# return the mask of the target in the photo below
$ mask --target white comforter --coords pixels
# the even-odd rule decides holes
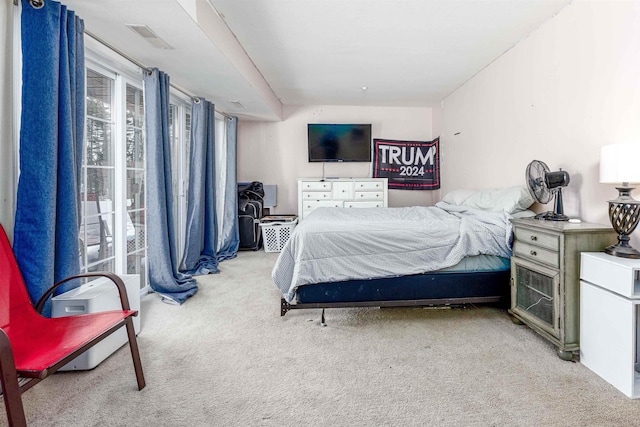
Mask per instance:
[[[455,265],[465,257],[482,254],[511,257],[511,225],[508,213],[484,211],[440,202],[434,207],[378,208],[364,209],[318,208],[297,226],[280,254],[272,273],[272,278],[288,303],[293,301],[296,287],[308,284],[417,274],[441,269]]]

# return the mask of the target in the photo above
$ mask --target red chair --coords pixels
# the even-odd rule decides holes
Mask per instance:
[[[57,283],[46,292],[36,305],[35,310],[32,305],[4,229],[0,226],[0,380],[9,426],[26,426],[26,420],[21,397],[23,393],[102,340],[122,327],[126,327],[137,381],[138,389],[144,388],[145,384],[132,318],[138,312],[130,309],[125,286],[119,277],[110,273],[89,273],[71,277]],[[103,276],[108,278],[117,286],[123,310],[117,310],[66,317],[54,318],[46,318],[39,314],[46,301],[61,284],[75,278]]]

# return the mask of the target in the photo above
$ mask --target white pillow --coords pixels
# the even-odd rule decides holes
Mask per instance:
[[[523,186],[508,187],[510,188],[478,190],[464,200],[462,205],[478,209],[494,211],[504,211],[511,214],[525,210],[533,204],[534,200],[527,189]]]
[[[474,190],[459,189],[461,190],[455,190],[448,193],[444,196],[442,201],[454,205],[462,205],[464,201],[468,199],[472,195],[477,192]]]

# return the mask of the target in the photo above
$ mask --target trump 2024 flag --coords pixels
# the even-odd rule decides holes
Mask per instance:
[[[372,177],[377,178],[388,178],[388,189],[417,190],[432,190],[440,188],[439,145],[439,137],[431,141],[403,141],[379,139],[374,139],[373,166]]]

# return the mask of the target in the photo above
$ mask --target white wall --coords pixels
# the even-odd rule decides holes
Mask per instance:
[[[238,181],[261,181],[266,184],[277,184],[277,205],[275,212],[280,214],[297,213],[297,178],[308,177],[321,177],[323,173],[323,163],[309,163],[307,159],[307,123],[372,123],[372,137],[405,140],[429,140],[438,135],[440,122],[433,124],[434,108],[367,107],[353,106],[285,106],[283,122],[273,122],[240,121],[238,128]],[[436,195],[429,191],[413,191],[389,190],[389,206],[431,205]],[[325,163],[324,176],[347,177],[371,177],[371,163]]]
[[[482,188],[523,184],[526,166],[533,159],[543,160],[553,171],[562,168],[571,174],[571,183],[564,193],[566,214],[588,221],[608,224],[607,201],[618,196],[614,186],[600,184],[598,175],[600,147],[609,143],[640,142],[640,20],[640,1],[575,1],[456,91],[443,101],[442,170],[442,192],[457,188]]]
[[[11,1],[0,2],[0,26],[2,34],[0,36],[0,222],[10,236],[12,235],[14,216],[14,183],[13,120],[12,101],[13,97],[12,70],[13,11],[14,7]]]

